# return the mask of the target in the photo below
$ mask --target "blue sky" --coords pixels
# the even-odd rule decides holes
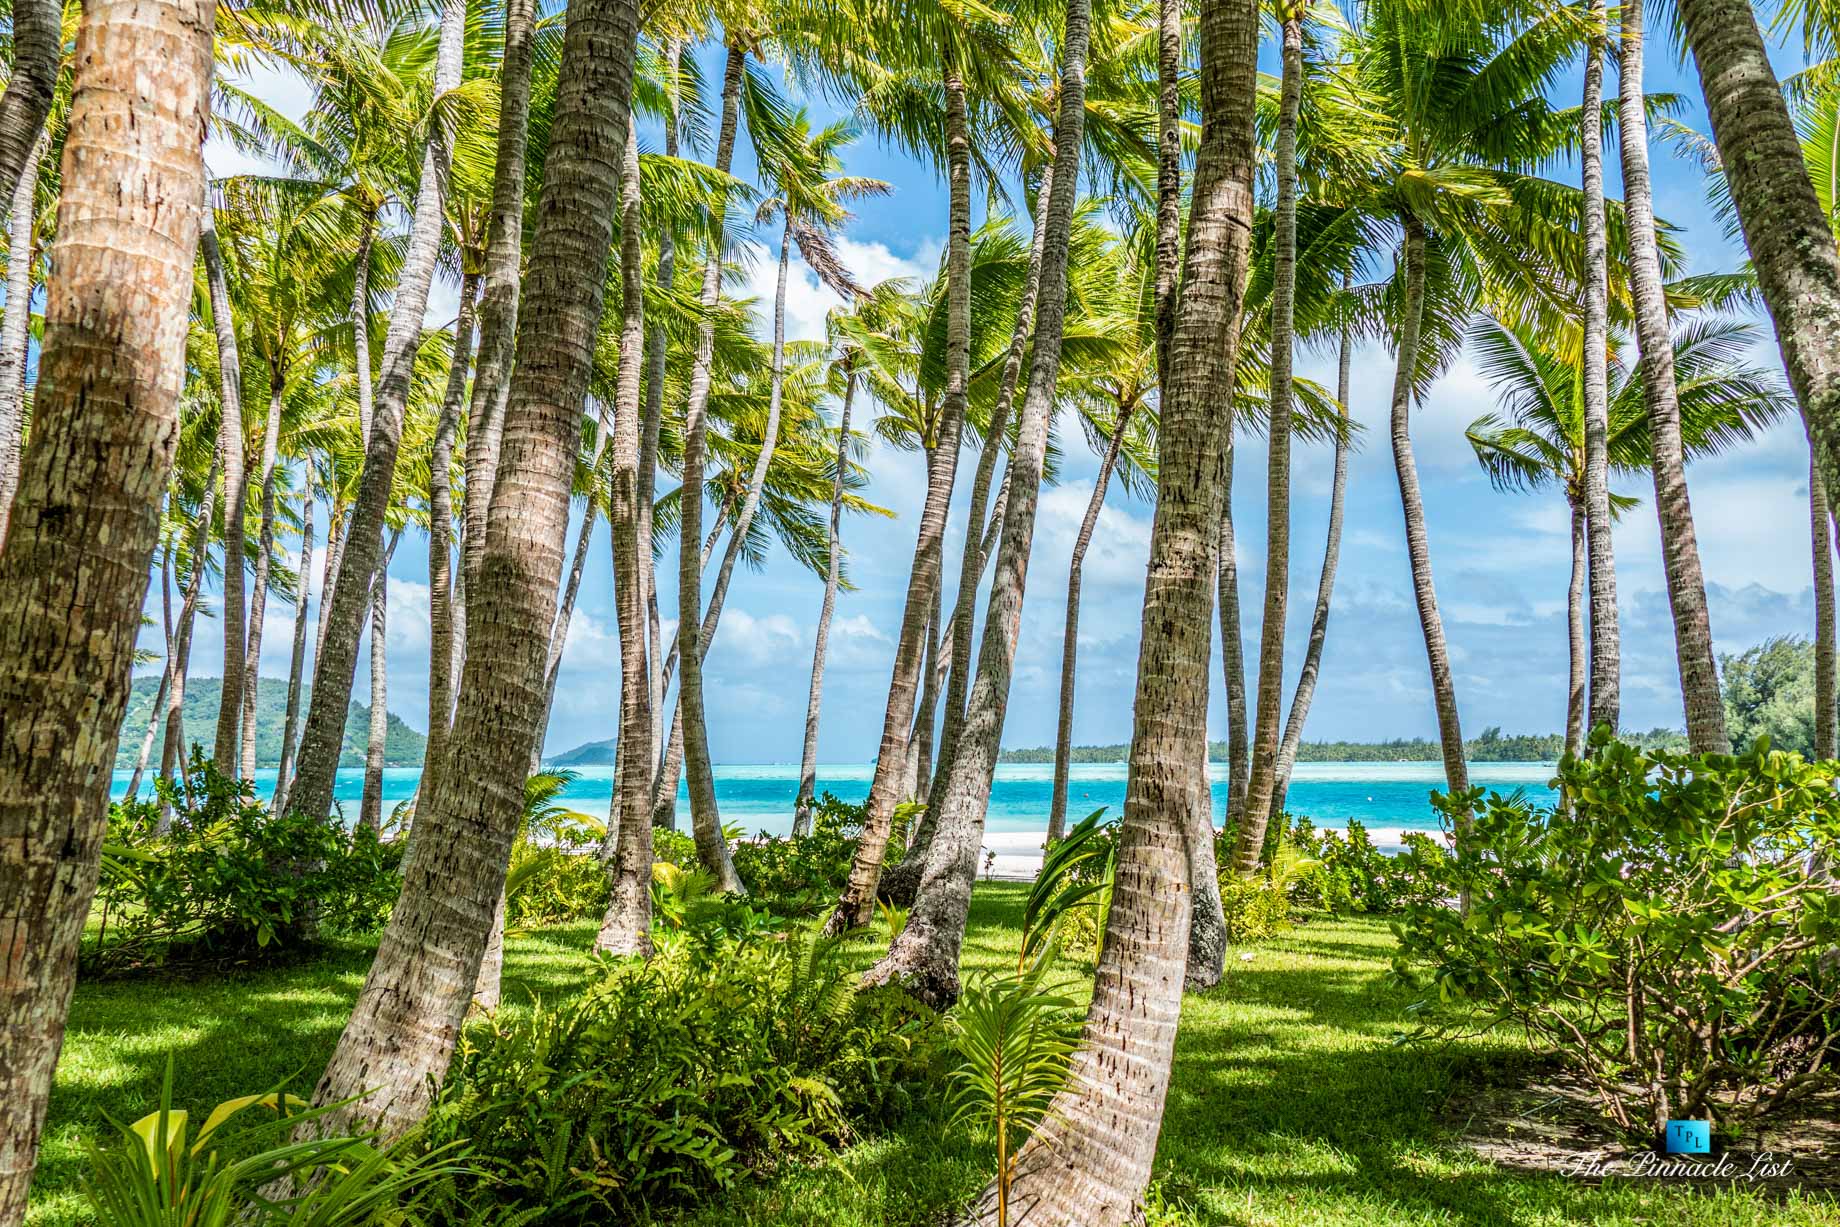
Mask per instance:
[[[1488,487],[1462,435],[1466,423],[1495,404],[1490,388],[1467,359],[1459,361],[1415,412],[1414,432],[1438,591],[1450,640],[1464,730],[1556,731],[1564,722],[1568,524],[1559,494],[1501,495]],[[1424,653],[1416,616],[1385,422],[1393,368],[1388,353],[1370,346],[1354,358],[1351,414],[1369,429],[1352,461],[1342,559],[1319,687],[1306,734],[1310,739],[1436,735]],[[1796,420],[1746,448],[1693,467],[1690,482],[1718,649],[1736,652],[1772,635],[1812,633],[1805,441]],[[822,580],[777,551],[760,571],[738,573],[707,663],[713,755],[721,763],[797,761]],[[877,444],[869,457],[870,497],[897,515],[846,519],[844,534],[855,591],[841,594],[833,626],[820,754],[824,762],[863,762],[875,752],[924,483],[920,459]],[[1120,742],[1129,736],[1142,586],[1153,506],[1113,488],[1085,565],[1075,741]],[[1097,463],[1071,428],[1059,484],[1043,492],[1004,745],[1051,744],[1054,734],[1068,557]],[[1615,530],[1624,660],[1624,721],[1630,727],[1683,724],[1651,490],[1636,480],[1617,487],[1644,500]],[[892,196],[863,203],[839,250],[861,280],[933,276],[944,237],[946,196],[934,172],[867,138],[846,157],[850,171],[891,181]],[[566,650],[548,749],[611,737],[617,720],[618,658],[607,529],[598,528]],[[390,707],[418,729],[425,725],[428,639],[425,539],[405,538],[390,569]],[[1323,445],[1295,449],[1288,678],[1295,679],[1314,598],[1326,522],[1331,454]],[[1731,270],[1742,256],[1709,212],[1699,172],[1658,143],[1653,150],[1657,213],[1680,228],[1690,271]],[[1235,505],[1249,686],[1255,676],[1265,532],[1263,440],[1238,441]],[[817,338],[833,299],[795,259],[787,319],[793,338]],[[1688,95],[1680,120],[1705,132],[1696,80],[1659,41],[1650,45],[1649,89]],[[285,677],[291,628],[285,607],[270,615],[263,645],[263,674]],[[222,655],[218,621],[199,624],[191,671],[215,675]],[[741,292],[770,305],[772,264],[763,251]],[[1333,387],[1334,354],[1307,352],[1300,372]],[[304,97],[294,82],[258,83],[279,105],[297,110]],[[960,551],[967,477],[955,499],[948,558]],[[1216,661],[1210,730],[1225,735],[1224,698]],[[454,286],[437,286],[430,321],[452,318]],[[663,609],[675,609],[674,567],[659,566]],[[1555,98],[1576,100],[1581,74],[1572,72],[1555,87]],[[215,174],[242,169],[226,150],[212,151]],[[1764,319],[1758,358],[1779,367]],[[754,175],[744,139],[736,174]],[[1613,148],[1607,190],[1621,191]],[[1575,180],[1576,164],[1552,172]]]

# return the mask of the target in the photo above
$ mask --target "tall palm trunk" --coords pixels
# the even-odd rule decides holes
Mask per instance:
[[[1158,153],[1155,264],[1155,339],[1159,390],[1170,386],[1170,348],[1176,320],[1178,278],[1182,262],[1181,241],[1182,176],[1181,161],[1183,106],[1179,81],[1184,57],[1183,0],[1158,0]]]
[[[1404,518],[1406,539],[1418,611],[1426,650],[1448,789],[1454,795],[1468,789],[1468,777],[1451,665],[1431,569],[1426,524],[1410,433],[1410,407],[1418,358],[1423,308],[1427,238],[1421,223],[1409,215],[1402,219],[1405,236],[1403,251],[1404,304],[1397,344],[1397,364],[1391,404],[1391,441]],[[1467,831],[1467,820],[1459,818],[1459,834]]]
[[[9,541],[0,558],[0,704],[7,726],[0,743],[0,846],[6,849],[0,888],[0,1095],[0,1226],[21,1224],[74,983],[79,941],[97,884],[108,805],[108,780],[129,695],[135,646],[178,430],[183,352],[204,183],[203,149],[212,65],[212,6],[202,1],[87,0],[76,39],[58,232],[52,255],[31,442],[24,451]],[[16,168],[38,133],[34,123],[14,155]]]
[[[36,167],[42,156],[42,138],[56,89],[63,47],[62,20],[63,6],[56,0],[15,0],[11,7],[12,45],[8,80],[0,97],[0,195],[12,196],[20,179],[36,178]]]
[[[1587,44],[1582,108],[1583,222],[1585,249],[1582,392],[1584,451],[1584,504],[1589,563],[1590,640],[1589,723],[1618,727],[1620,714],[1620,641],[1608,481],[1607,320],[1608,300],[1607,245],[1604,204],[1601,99],[1605,42],[1603,0],[1591,0],[1588,17],[1593,26]]]
[[[858,380],[858,373],[853,362],[848,372],[837,431],[838,438],[827,541],[827,569],[824,593],[816,631],[798,790],[795,802],[793,833],[800,836],[809,832],[815,793],[816,767],[825,664],[830,626],[834,611],[841,563],[840,520],[847,468],[850,419]]]
[[[586,557],[592,542],[593,531],[599,518],[594,499],[590,498],[586,503],[576,535],[561,599],[552,628],[544,672],[542,718],[531,761],[530,774],[535,774],[541,768],[541,759],[553,708],[566,641],[585,570]],[[607,438],[606,422],[603,416],[600,440],[590,466],[590,473],[599,473],[601,452]]]
[[[402,534],[399,528],[393,534],[380,560],[378,572],[372,584],[370,607],[370,643],[369,664],[370,686],[366,756],[361,795],[360,825],[377,832],[382,826],[382,781],[386,758],[388,725],[387,686],[387,639],[388,565]]]
[[[192,551],[192,569],[175,634],[173,675],[167,694],[161,757],[160,776],[169,781],[174,779],[175,771],[183,773],[187,754],[183,720],[184,691],[188,677],[191,641],[204,578],[212,517],[212,496],[220,466],[220,459],[215,457],[204,485],[194,532]],[[163,807],[161,829],[165,826],[167,815]]]
[[[1583,606],[1589,565],[1586,513],[1580,499],[1571,497],[1571,567],[1567,607],[1569,672],[1565,743],[1566,754],[1581,753],[1585,738],[1586,698],[1588,669],[1586,625]]]
[[[594,948],[619,954],[649,954],[650,885],[653,856],[648,802],[652,716],[641,559],[650,552],[649,539],[641,535],[641,375],[645,330],[640,167],[635,127],[629,114],[620,196],[622,318],[619,377],[616,386],[608,512],[613,545],[617,619],[621,643],[621,715],[618,762],[607,853],[612,894]]]
[[[1328,522],[1322,566],[1309,637],[1279,753],[1276,807],[1283,810],[1289,784],[1313,698],[1329,622],[1343,526],[1345,496],[1349,465],[1349,410],[1351,363],[1353,345],[1352,326],[1345,323],[1340,338],[1338,364],[1337,399],[1340,426],[1336,434]],[[1344,272],[1342,289],[1347,292],[1351,278]]]
[[[868,983],[901,983],[924,1002],[947,1005],[958,996],[958,967],[1011,683],[1049,430],[1058,387],[1067,298],[1067,271],[1078,183],[1077,173],[1057,175],[1050,198],[1030,371],[1009,468],[1009,491],[975,674],[960,740],[947,768],[943,808],[937,817],[918,896],[907,923],[885,958],[865,976]],[[1064,167],[1079,167],[1084,131],[1085,90],[1090,11],[1088,0],[1068,0],[1054,145]]]
[[[156,737],[165,700],[172,679],[174,664],[174,626],[172,604],[172,549],[170,543],[162,550],[161,567],[161,596],[163,641],[166,655],[156,693],[150,706],[141,744],[125,796],[129,801],[138,800],[140,788]]]
[[[221,430],[224,484],[222,597],[223,665],[213,756],[219,769],[229,775],[237,775],[246,652],[244,533],[247,492],[240,357],[224,267],[215,229],[214,209],[207,200],[198,243],[205,268],[220,369]]]
[[[1084,558],[1089,547],[1103,505],[1110,478],[1135,407],[1135,403],[1119,405],[1114,428],[1094,480],[1094,487],[1074,543],[1070,560],[1063,638],[1056,747],[1047,840],[1051,843],[1064,837],[1072,739],[1072,724],[1077,663],[1078,622]]]
[[[925,655],[927,629],[943,562],[943,543],[968,398],[970,329],[970,143],[966,85],[953,48],[944,46],[945,133],[949,207],[946,266],[947,288],[946,383],[939,416],[936,461],[929,469],[927,491],[920,515],[914,557],[897,640],[882,733],[860,838],[846,887],[825,929],[835,933],[866,924],[871,917],[905,764],[905,753]]]
[[[542,665],[563,562],[556,544],[567,520],[581,421],[601,313],[617,194],[615,180],[624,155],[637,22],[635,0],[572,0],[565,30],[555,110],[503,439],[501,480],[495,490],[479,580],[468,588],[475,618],[449,746],[453,765],[421,803],[403,874],[403,886],[357,1004],[315,1093],[322,1104],[370,1093],[326,1119],[322,1127],[334,1132],[362,1119],[394,1137],[419,1119],[449,1063],[486,946],[523,802],[524,771],[539,716],[535,680]]]
[[[1736,156],[1737,130],[1743,129],[1744,154],[1726,159],[1726,171],[1765,297],[1772,311],[1788,369],[1830,487],[1835,471],[1832,432],[1825,424],[1840,407],[1840,271],[1831,234],[1807,176],[1798,143],[1747,3],[1689,1],[1679,7],[1701,74],[1716,137]],[[1689,743],[1697,752],[1726,752],[1729,747],[1702,571],[1685,475],[1672,339],[1656,243],[1643,90],[1643,0],[1627,0],[1621,7],[1619,115],[1631,291],[1652,442],[1651,463]]]
[[[1816,625],[1815,644],[1815,692],[1814,755],[1828,761],[1840,755],[1836,745],[1836,634],[1833,554],[1834,550],[1834,523],[1824,484],[1811,455],[1810,474],[1810,519]]]
[[[364,465],[334,580],[327,596],[327,632],[315,661],[315,675],[299,753],[298,775],[290,794],[290,805],[304,814],[320,817],[329,811],[354,677],[357,652],[383,547],[382,534],[394,479],[405,409],[428,296],[442,240],[450,155],[448,131],[436,124],[423,152],[421,177],[385,344],[372,426],[367,438]],[[467,9],[466,0],[444,0],[434,78],[437,99],[459,85]]]
[[[266,605],[275,544],[277,459],[282,416],[282,399],[278,389],[271,392],[261,451],[262,499],[259,538],[260,547],[251,592],[247,636],[246,665],[239,733],[238,775],[252,780],[256,769],[256,710],[260,673],[261,642],[266,618]]]
[[[5,541],[10,512],[18,480],[24,432],[24,392],[29,340],[34,257],[33,238],[36,227],[35,199],[40,167],[48,147],[49,133],[41,129],[27,167],[19,175],[11,197],[4,323],[0,323],[0,545]],[[18,23],[25,5],[15,5],[15,32],[18,36]],[[4,114],[4,100],[0,98],[0,115]],[[20,69],[15,61],[15,80]]]
[[[480,274],[470,270],[463,272],[455,329],[454,349],[430,456],[428,557],[430,600],[430,654],[428,727],[423,764],[423,782],[431,770],[439,774],[435,762],[444,756],[447,732],[452,716],[455,671],[452,466],[453,446],[465,402],[468,371],[472,357]]]
[[[997,461],[1008,443],[1010,421],[1016,392],[1039,297],[1043,256],[1055,165],[1051,159],[1043,168],[1036,198],[1031,250],[1016,321],[1000,378],[999,389],[973,479],[966,525],[975,526],[984,520]],[[946,686],[945,715],[939,738],[936,781],[943,782],[950,772],[965,717],[965,705],[973,666],[973,633],[975,629],[976,595],[984,564],[979,541],[968,527],[961,556],[959,584],[952,611],[951,664]],[[943,797],[928,799],[943,803]]]
[[[1235,451],[1229,436],[1220,526],[1218,588],[1222,660],[1228,727],[1228,794],[1224,814],[1228,824],[1236,823],[1242,814],[1249,781],[1249,734],[1235,539],[1231,505]]]
[[[713,230],[706,253],[701,303],[706,315],[701,325],[686,406],[679,510],[681,531],[679,558],[679,703],[683,725],[693,831],[700,859],[724,892],[737,893],[746,891],[733,867],[721,829],[707,739],[702,670],[703,634],[701,546],[708,403],[711,386],[714,345],[714,312],[720,301],[722,219],[727,192],[719,189],[712,204]],[[739,118],[739,98],[747,52],[732,43],[727,52],[716,169],[725,174],[731,165]]]
[[[1258,8],[1248,0],[1203,6],[1200,23],[1203,129],[1196,164],[1185,268],[1159,428],[1159,490],[1145,594],[1131,758],[1109,918],[1096,969],[1092,1002],[1070,1076],[1017,1160],[1009,1197],[1019,1222],[1115,1227],[1134,1220],[1150,1177],[1172,1065],[1189,937],[1188,846],[1199,823],[1212,820],[1206,758],[1210,633],[1228,436],[1218,405],[1234,369],[1252,216]]]
[[[301,549],[297,567],[297,583],[293,606],[293,635],[283,733],[274,792],[270,807],[276,812],[286,812],[286,795],[292,772],[295,738],[299,714],[306,639],[314,529],[313,518],[314,498],[309,484],[303,499]]]
[[[377,223],[377,206],[367,203],[360,206],[354,267],[352,314],[354,337],[354,361],[360,442],[367,446],[371,435],[375,410],[374,378],[370,334],[370,281]]]
[[[1244,877],[1253,874],[1261,860],[1267,825],[1271,819],[1277,778],[1289,580],[1290,522],[1290,455],[1296,257],[1297,195],[1296,139],[1302,80],[1302,24],[1300,8],[1286,7],[1282,30],[1282,76],[1276,152],[1277,199],[1275,212],[1270,362],[1270,412],[1267,489],[1267,558],[1251,766],[1244,807],[1238,818],[1233,868]]]

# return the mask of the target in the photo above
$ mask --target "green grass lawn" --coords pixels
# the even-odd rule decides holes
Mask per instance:
[[[1151,1223],[1156,1224],[1538,1227],[1560,1224],[1667,1225],[1840,1224],[1840,1203],[1830,1198],[1627,1184],[1592,1186],[1560,1176],[1531,1176],[1494,1168],[1467,1151],[1440,1120],[1449,1097],[1488,1070],[1522,1060],[1523,1049],[1507,1037],[1443,1048],[1394,1048],[1408,998],[1385,981],[1393,940],[1381,921],[1313,922],[1268,945],[1230,953],[1223,985],[1187,1000],[1153,1190]],[[285,1081],[310,1087],[333,1044],[368,964],[371,947],[352,942],[308,963],[202,981],[146,979],[78,986],[28,1223],[40,1227],[87,1222],[79,1185],[87,1162],[82,1139],[96,1136],[104,1114],[130,1121],[154,1105],[168,1054],[176,1060],[179,1103],[197,1109]],[[989,1156],[977,1142],[924,1118],[891,1135],[864,1141],[830,1163],[754,1184],[687,1220],[696,1227],[919,1227],[936,1223],[987,1179]],[[592,925],[578,924],[513,936],[507,943],[505,1007],[570,991],[584,975]],[[996,967],[1014,960],[1024,886],[992,883],[978,887],[965,956],[970,967]],[[865,961],[879,949],[866,937],[855,948]]]

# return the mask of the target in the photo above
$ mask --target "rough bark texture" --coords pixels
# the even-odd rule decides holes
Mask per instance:
[[[377,208],[367,203],[360,208],[355,256],[352,310],[354,341],[354,365],[360,440],[368,445],[374,421],[375,400],[370,333],[370,285],[377,220]]]
[[[382,534],[394,480],[405,410],[429,292],[442,240],[450,152],[445,127],[435,124],[423,154],[421,176],[385,344],[372,426],[368,436],[364,464],[336,574],[327,597],[327,630],[315,663],[314,681],[300,749],[298,775],[289,796],[290,806],[313,817],[328,813],[354,678],[357,652],[383,547]],[[467,0],[444,0],[434,78],[437,97],[459,85]]]
[[[1570,524],[1572,555],[1567,607],[1569,672],[1565,743],[1566,752],[1575,754],[1582,750],[1585,735],[1586,697],[1588,670],[1588,649],[1583,604],[1589,566],[1587,534],[1584,509],[1576,500],[1572,500]]]
[[[506,417],[501,470],[495,486],[478,584],[468,590],[476,613],[451,737],[449,770],[422,804],[403,873],[404,883],[369,975],[315,1095],[322,1104],[374,1088],[374,1093],[322,1122],[329,1132],[366,1120],[395,1137],[420,1117],[452,1054],[486,947],[523,801],[523,771],[536,730],[543,660],[560,578],[559,526],[566,523],[582,413],[602,306],[620,166],[625,151],[637,18],[634,0],[572,0],[564,36],[556,107]]]
[[[1413,375],[1417,368],[1424,292],[1427,235],[1417,220],[1407,216],[1404,220],[1405,240],[1402,255],[1404,283],[1404,315],[1396,341],[1397,361],[1390,416],[1392,450],[1400,494],[1416,604],[1426,649],[1447,784],[1452,794],[1468,789],[1468,777],[1451,665],[1432,575],[1426,524],[1410,433],[1410,408],[1413,392]]]
[[[222,597],[223,659],[220,701],[212,754],[219,769],[229,775],[237,774],[246,650],[244,537],[247,491],[240,358],[226,275],[214,223],[214,210],[207,201],[202,217],[199,247],[205,271],[220,368],[221,438],[224,484]]]
[[[0,100],[0,195],[12,196],[18,181],[34,174],[42,152],[40,142],[55,93],[62,51],[62,5],[55,0],[14,0],[11,6],[12,50],[9,75]]]
[[[261,663],[261,644],[266,618],[266,607],[275,545],[277,460],[283,408],[280,391],[271,392],[264,429],[260,466],[262,474],[259,549],[250,596],[250,608],[246,634],[245,673],[239,727],[238,775],[252,780],[256,769],[256,713]]]
[[[711,207],[716,220],[705,263],[701,302],[707,316],[701,325],[686,406],[679,510],[681,529],[679,560],[679,712],[684,725],[684,753],[694,836],[701,862],[716,878],[719,889],[732,893],[745,893],[722,836],[707,738],[702,674],[703,634],[701,541],[708,406],[714,350],[714,313],[721,295],[721,218],[727,194],[721,190]],[[739,119],[739,98],[746,53],[739,45],[728,47],[715,168],[726,173],[730,167]]]
[[[1840,408],[1840,259],[1803,164],[1801,150],[1746,0],[1690,1],[1678,7],[1696,58],[1720,151],[1763,292],[1774,316],[1784,359],[1830,487],[1835,470],[1834,416]],[[1649,414],[1656,501],[1689,743],[1698,752],[1729,751],[1704,583],[1685,474],[1671,334],[1656,244],[1642,81],[1644,45],[1642,0],[1628,0],[1621,7],[1619,116],[1631,288],[1645,397]]]
[[[293,606],[293,634],[283,735],[274,793],[271,804],[274,811],[285,812],[286,792],[291,775],[303,677],[314,529],[314,500],[309,486],[303,501],[300,555],[297,562],[297,584]]]
[[[1276,150],[1277,197],[1275,210],[1271,328],[1266,575],[1253,729],[1251,769],[1236,831],[1233,868],[1242,875],[1254,873],[1262,857],[1265,833],[1273,811],[1280,737],[1286,621],[1288,610],[1290,530],[1290,462],[1297,211],[1297,128],[1303,70],[1301,12],[1289,11],[1283,23],[1281,88]]]
[[[828,532],[828,561],[825,586],[816,632],[801,762],[800,782],[795,802],[793,833],[800,836],[809,832],[815,791],[818,743],[825,663],[830,625],[834,612],[841,562],[840,519],[847,467],[850,418],[858,379],[853,365],[847,376],[837,432],[838,438]]]
[[[825,930],[833,934],[867,924],[871,918],[905,761],[905,753],[924,661],[927,625],[941,571],[943,544],[968,396],[970,324],[970,143],[965,82],[948,47],[945,80],[945,125],[949,210],[946,268],[947,285],[946,386],[941,405],[936,463],[930,468],[927,492],[920,516],[912,569],[896,646],[882,733],[863,826],[849,879]]]
[[[1056,747],[1047,840],[1051,843],[1062,838],[1065,832],[1072,740],[1072,724],[1077,666],[1078,624],[1083,562],[1101,512],[1109,482],[1135,405],[1120,405],[1115,425],[1094,480],[1094,487],[1071,552],[1064,622]]]
[[[430,456],[428,561],[430,598],[430,659],[427,736],[419,791],[443,770],[446,739],[452,716],[455,669],[453,538],[452,462],[454,442],[466,398],[467,378],[474,343],[479,273],[464,272],[455,326],[454,350]]]
[[[206,497],[202,499],[194,529],[192,553],[193,565],[176,631],[172,657],[174,664],[171,683],[167,691],[160,771],[161,778],[173,781],[176,772],[182,772],[186,756],[183,722],[183,697],[189,669],[190,646],[197,608],[201,597],[211,522],[211,505],[209,493],[215,486],[218,464],[215,458],[204,486]],[[170,816],[163,810],[159,828],[163,831]]]
[[[1219,530],[1218,596],[1225,698],[1227,711],[1228,783],[1225,817],[1229,824],[1236,822],[1242,814],[1249,776],[1249,734],[1235,541],[1231,507],[1234,451],[1229,438]]]
[[[388,566],[400,537],[400,528],[392,537],[380,560],[370,598],[369,702],[366,757],[360,803],[360,824],[374,831],[380,830],[382,822],[382,780],[387,742],[387,640]]]
[[[1049,202],[1029,378],[1009,467],[1009,493],[974,678],[959,743],[947,769],[943,806],[937,816],[915,907],[887,955],[864,978],[868,984],[900,983],[926,1003],[944,1007],[957,999],[959,987],[958,969],[991,788],[1009,696],[1049,430],[1058,387],[1067,299],[1067,269],[1078,183],[1076,173],[1056,176]],[[1067,167],[1078,167],[1082,148],[1090,9],[1087,0],[1068,0],[1054,146]]]
[[[617,617],[621,646],[621,712],[609,865],[612,893],[594,948],[618,954],[649,954],[650,878],[653,857],[649,807],[652,719],[641,558],[650,552],[649,537],[641,535],[640,426],[641,360],[645,339],[640,167],[636,134],[630,120],[621,184],[621,267],[622,319],[619,374],[616,386],[609,502]]]
[[[26,172],[19,175],[10,204],[6,310],[0,326],[0,545],[6,538],[11,506],[17,486],[24,433],[23,407],[28,350],[36,212],[35,201],[39,167],[48,144],[48,136],[41,132]],[[20,6],[15,5],[16,23]]]
[[[1170,349],[1176,318],[1176,293],[1181,264],[1182,104],[1180,81],[1184,52],[1182,0],[1158,0],[1158,130],[1157,226],[1155,253],[1155,335],[1159,389],[1170,386]]]
[[[0,884],[0,1135],[0,1225],[21,1223],[74,982],[78,943],[96,887],[112,770],[159,523],[159,508],[176,447],[183,350],[204,184],[203,150],[212,63],[212,5],[200,1],[88,0],[74,47],[75,74],[35,405],[36,430],[24,453],[9,542],[0,557],[0,847],[7,849]]]
[[[1607,396],[1608,312],[1607,247],[1604,206],[1601,102],[1605,35],[1595,28],[1587,42],[1582,108],[1582,229],[1585,241],[1585,263],[1581,381],[1584,446],[1584,495],[1589,565],[1590,635],[1589,724],[1608,724],[1614,731],[1620,719],[1620,642],[1608,480],[1608,405]],[[1596,27],[1604,21],[1604,0],[1590,0],[1588,18]]]
[[[161,552],[161,596],[163,639],[166,657],[134,768],[125,794],[128,799],[137,800],[159,726],[159,719],[172,678],[174,662],[174,627],[172,605],[172,553],[170,545]]]
[[[1237,349],[1237,319],[1250,244],[1258,10],[1244,0],[1204,6],[1200,20],[1203,125],[1169,382],[1161,409],[1159,495],[1150,548],[1130,762],[1112,908],[1095,972],[1093,1001],[1066,1086],[1018,1157],[1010,1195],[1016,1222],[1038,1227],[1110,1227],[1139,1220],[1167,1095],[1188,952],[1190,905],[1186,843],[1212,808],[1206,768],[1207,682],[1227,439],[1219,392],[1229,384]]]
[[[1810,519],[1815,609],[1815,695],[1814,754],[1820,759],[1834,759],[1840,752],[1836,745],[1836,635],[1833,555],[1834,551],[1834,528],[1831,510],[1819,471],[1810,458]]]

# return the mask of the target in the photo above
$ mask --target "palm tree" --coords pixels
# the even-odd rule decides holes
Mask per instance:
[[[1833,558],[1834,544],[1834,522],[1818,467],[1810,457],[1810,517],[1814,594],[1816,609],[1814,754],[1820,759],[1832,759],[1840,755],[1836,734],[1836,687],[1835,666],[1836,644]]]
[[[34,270],[38,262],[35,241],[40,222],[36,203],[40,181],[40,170],[49,148],[49,131],[40,134],[29,174],[20,174],[12,195],[8,228],[7,307],[0,328],[0,546],[5,542],[13,497],[17,486],[24,435],[24,407]]]
[[[1580,387],[1583,414],[1583,509],[1589,561],[1590,623],[1589,723],[1617,729],[1620,713],[1620,647],[1608,477],[1608,395],[1607,390],[1608,274],[1603,192],[1602,113],[1601,100],[1605,41],[1603,0],[1589,0],[1583,97],[1580,114],[1583,205],[1582,230],[1585,244]]]
[[[315,1093],[320,1104],[371,1093],[335,1113],[333,1125],[364,1118],[394,1137],[419,1118],[448,1063],[471,996],[502,889],[522,796],[523,774],[540,714],[531,681],[540,677],[561,574],[560,542],[568,511],[568,493],[603,300],[628,120],[638,15],[633,0],[574,0],[565,33],[556,104],[505,426],[500,485],[496,486],[479,582],[468,594],[476,611],[448,753],[471,766],[464,780],[448,772],[422,800],[404,871],[404,888],[385,930],[366,985]]]
[[[1085,1029],[1065,1086],[1017,1157],[1010,1201],[1038,1221],[1107,1224],[1128,1222],[1148,1183],[1172,1064],[1188,944],[1188,841],[1211,807],[1205,760],[1208,663],[1226,439],[1214,407],[1234,368],[1240,288],[1247,268],[1252,210],[1258,10],[1253,2],[1204,6],[1200,29],[1203,132],[1196,163],[1184,272],[1160,418],[1158,511],[1153,527],[1129,774],[1111,906]]]
[[[243,527],[246,517],[245,438],[241,405],[242,371],[223,260],[217,238],[213,207],[202,214],[199,248],[209,288],[209,302],[218,349],[224,489],[223,665],[214,757],[225,771],[235,773],[238,766],[246,643]]]
[[[1520,323],[1488,317],[1478,323],[1473,336],[1483,371],[1504,400],[1504,414],[1488,413],[1472,422],[1467,436],[1484,470],[1498,490],[1533,490],[1557,486],[1565,496],[1571,520],[1572,572],[1568,605],[1571,653],[1566,749],[1574,754],[1582,748],[1585,725],[1582,591],[1586,559],[1590,457],[1583,391],[1587,363],[1574,348],[1576,334],[1553,341]],[[1788,397],[1766,371],[1743,361],[1755,334],[1751,326],[1730,320],[1694,320],[1674,339],[1672,367],[1678,380],[1681,433],[1686,459],[1714,453],[1750,438],[1789,409]],[[1605,461],[1607,470],[1625,474],[1650,468],[1654,443],[1642,370],[1611,364],[1606,389]],[[1636,500],[1609,494],[1612,515],[1628,509]],[[1599,634],[1592,609],[1591,636]]]
[[[74,981],[77,947],[97,882],[107,809],[106,790],[96,786],[114,760],[177,428],[182,358],[204,182],[202,141],[212,67],[212,5],[147,6],[127,0],[90,0],[79,28],[62,182],[64,213],[55,244],[34,408],[37,427],[24,451],[11,531],[0,565],[0,697],[8,716],[8,736],[0,741],[0,838],[11,851],[0,897],[11,935],[0,957],[0,1065],[8,1073],[7,1112],[0,1131],[0,1225],[21,1223]],[[36,121],[18,148],[19,162],[37,137]]]
[[[9,75],[0,99],[0,193],[12,199],[21,180],[36,180],[36,166],[42,156],[41,139],[56,91],[65,40],[63,29],[63,4],[58,0],[16,0],[11,7],[11,58]]]

